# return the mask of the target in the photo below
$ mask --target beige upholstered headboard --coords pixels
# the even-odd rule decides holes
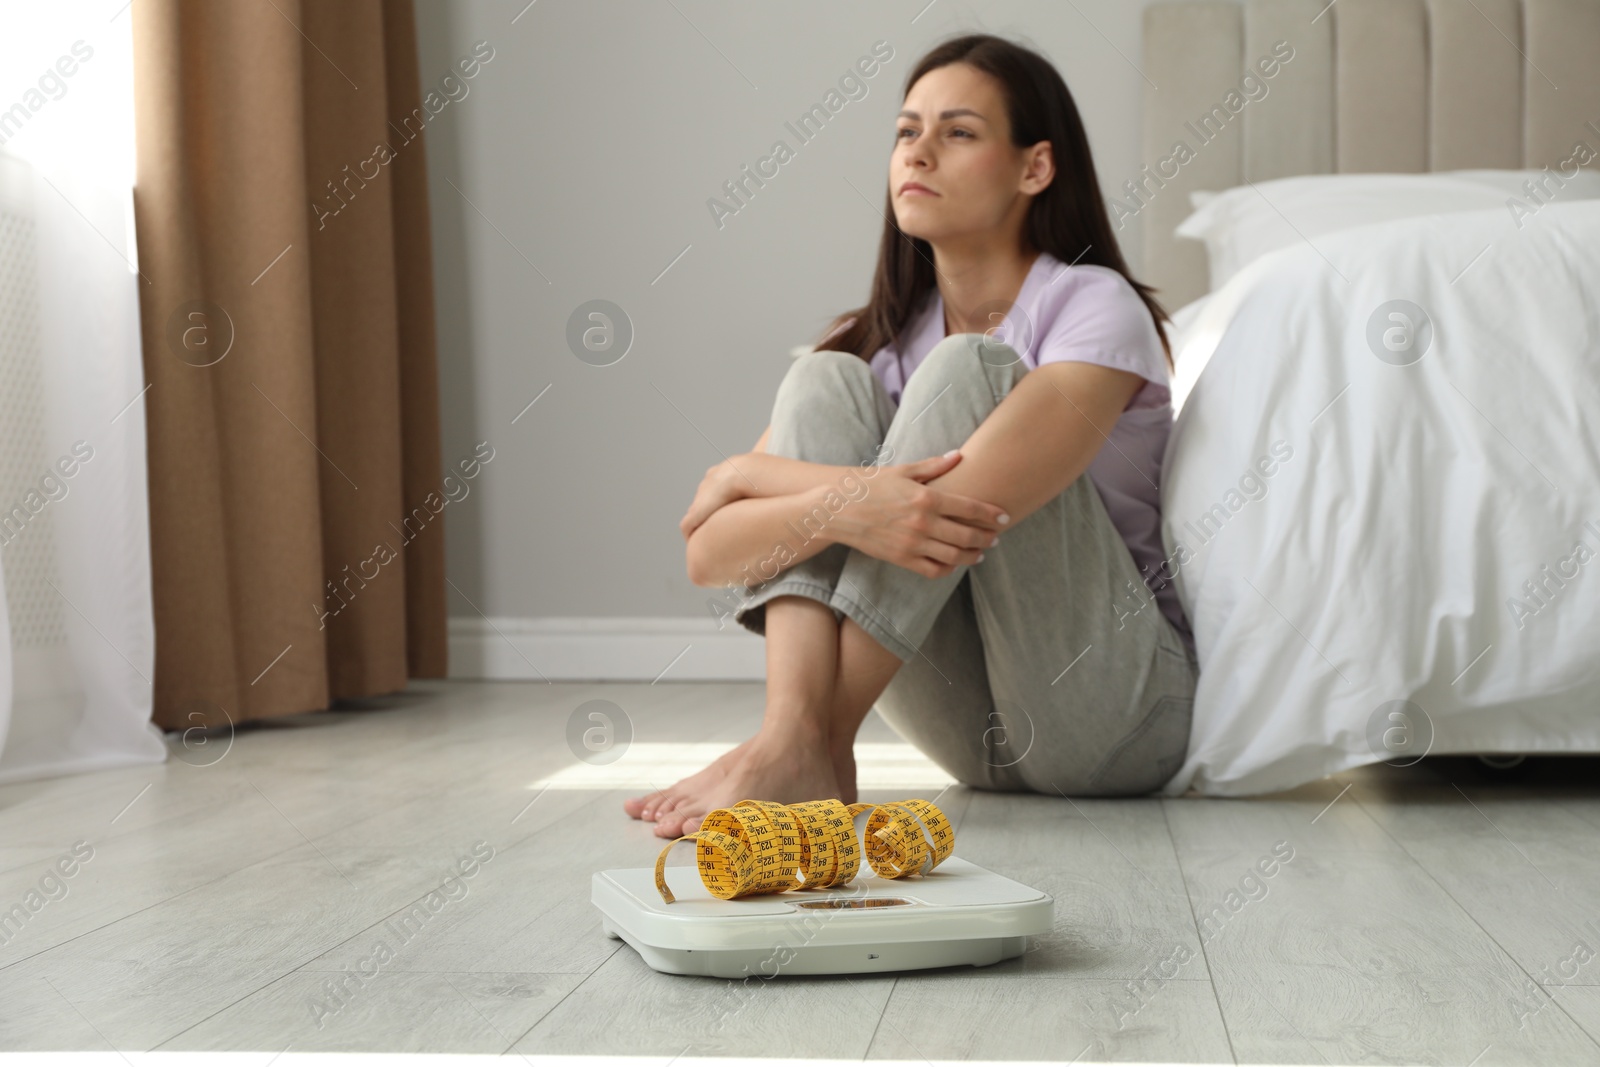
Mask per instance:
[[[1144,14],[1143,164],[1133,187],[1106,191],[1144,219],[1142,280],[1157,287],[1163,304],[1172,311],[1208,292],[1206,259],[1202,243],[1173,237],[1172,230],[1191,210],[1188,193],[1301,174],[1555,167],[1571,159],[1578,142],[1600,153],[1600,0],[1199,0],[1176,0],[1147,7]]]

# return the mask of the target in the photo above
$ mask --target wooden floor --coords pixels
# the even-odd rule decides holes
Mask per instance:
[[[172,743],[168,764],[0,787],[0,913],[21,905],[28,921],[0,935],[0,1050],[424,1051],[849,1058],[1538,1065],[1600,1064],[1600,791],[1593,761],[1543,760],[1500,775],[1464,758],[1350,772],[1263,800],[1076,800],[947,789],[938,801],[957,824],[957,854],[1052,894],[1057,926],[1023,956],[999,965],[852,979],[781,977],[736,1002],[726,981],[656,974],[627,945],[604,936],[588,894],[593,870],[651,865],[662,841],[621,812],[621,798],[677,776],[751,733],[760,713],[755,685],[582,685],[421,683],[402,697]],[[863,732],[863,800],[933,797],[949,781],[872,716]],[[595,698],[623,708],[632,743],[614,764],[582,762],[569,746],[573,713]],[[399,937],[386,920],[438,887],[476,847],[481,861],[420,929]],[[327,991],[344,977],[342,1002]]]

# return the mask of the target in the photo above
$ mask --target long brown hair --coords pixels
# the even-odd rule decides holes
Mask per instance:
[[[1032,246],[1066,263],[1092,264],[1115,270],[1135,289],[1152,316],[1170,368],[1174,365],[1164,324],[1171,318],[1153,295],[1156,290],[1132,278],[1118,246],[1098,183],[1086,133],[1072,96],[1056,68],[1040,54],[992,34],[970,34],[944,41],[924,56],[908,76],[902,96],[928,71],[961,61],[995,78],[1006,103],[1013,146],[1024,148],[1045,140],[1051,143],[1057,173],[1052,183],[1034,197],[1025,220],[1026,235]],[[931,245],[925,240],[905,234],[896,224],[891,193],[886,187],[879,255],[868,304],[835,317],[816,345],[869,358],[900,335],[936,281]],[[841,324],[853,317],[855,321],[835,335]]]

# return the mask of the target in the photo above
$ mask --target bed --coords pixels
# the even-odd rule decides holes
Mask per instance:
[[[1164,792],[1243,796],[1281,790],[1365,763],[1409,763],[1429,754],[1600,753],[1600,432],[1600,154],[1600,0],[1261,0],[1154,4],[1144,12],[1144,169],[1113,196],[1113,213],[1142,227],[1143,277],[1176,312],[1175,420],[1163,475],[1163,540],[1201,661],[1189,755]]]

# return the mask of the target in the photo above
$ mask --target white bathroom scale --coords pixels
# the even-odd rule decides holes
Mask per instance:
[[[665,904],[656,886],[654,868],[619,869],[594,873],[591,900],[602,913],[604,933],[629,943],[653,969],[668,973],[733,978],[883,972],[961,965],[984,966],[1023,954],[1027,939],[1052,929],[1053,897],[951,855],[926,875],[890,880],[864,870],[849,884],[828,889],[787,891],[722,900],[706,891],[695,865],[666,867],[665,876],[675,901]]]

